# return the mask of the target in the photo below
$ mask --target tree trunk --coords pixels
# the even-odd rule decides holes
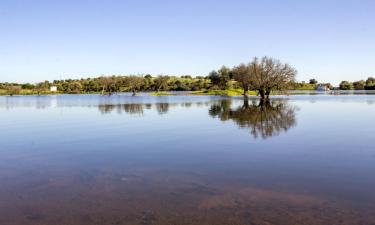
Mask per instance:
[[[243,108],[248,108],[249,107],[249,103],[247,99],[244,99]]]
[[[132,92],[132,96],[136,96],[136,91],[134,89]]]
[[[265,95],[266,99],[269,99],[269,97],[271,90],[266,90]]]
[[[245,99],[249,98],[248,97],[248,93],[247,95],[248,89],[248,88],[246,85],[244,88],[244,93],[243,94]]]
[[[258,91],[261,98],[261,99],[265,99],[265,97],[266,95],[264,90],[263,89],[259,89]]]

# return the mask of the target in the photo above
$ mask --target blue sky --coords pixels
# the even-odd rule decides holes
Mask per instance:
[[[307,80],[311,78],[336,84],[342,80],[359,80],[375,74],[375,0],[327,1],[268,0],[264,1],[238,0],[227,1],[213,0],[168,1],[164,0],[137,0],[131,1],[121,0],[22,0],[0,0],[0,82],[8,81],[27,82],[118,74],[146,74],[205,75],[210,71],[224,65],[231,67],[242,62],[248,62],[255,56],[271,56],[291,64],[299,71],[298,80]]]

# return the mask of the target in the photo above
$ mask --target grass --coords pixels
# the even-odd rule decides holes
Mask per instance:
[[[185,95],[209,95],[228,96],[239,96],[243,95],[243,90],[241,89],[230,89],[226,90],[207,90],[197,91],[193,91]],[[149,95],[152,96],[175,96],[180,94],[178,94],[167,92],[153,92]],[[251,95],[255,95],[257,93],[251,91],[247,94]]]
[[[37,95],[38,93],[32,90],[23,89],[18,93],[13,95]],[[43,91],[44,92],[40,92],[39,95],[45,95],[54,94],[58,94],[57,92]],[[9,95],[8,91],[3,89],[0,89],[0,96],[3,95]]]
[[[239,96],[243,95],[243,89],[230,89],[226,90],[208,90],[194,91],[186,95],[207,95],[228,96]],[[175,96],[180,94],[161,91],[159,92],[153,92],[148,95],[152,96]],[[18,95],[37,95],[38,93],[32,90],[26,90],[22,89]],[[39,93],[40,95],[57,94],[59,93],[46,91],[45,92]],[[0,89],[0,95],[8,95],[7,90],[4,90]],[[256,95],[256,92],[252,91],[249,91],[248,94],[251,95]],[[81,93],[84,94],[86,93]]]
[[[167,92],[153,92],[148,95],[153,96],[173,96],[178,94],[174,94]]]
[[[193,95],[210,95],[227,96],[239,96],[243,95],[243,89],[230,89],[226,90],[211,90],[197,91],[190,93]],[[256,95],[256,92],[254,91],[250,91],[249,90],[248,95]]]

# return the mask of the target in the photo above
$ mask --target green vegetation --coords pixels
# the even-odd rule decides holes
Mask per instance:
[[[212,95],[229,96],[239,96],[243,95],[243,89],[228,89],[224,90],[207,90],[197,91],[190,93],[193,95]],[[251,95],[256,95],[256,93],[255,91],[251,91],[247,93]]]
[[[177,95],[169,92],[153,92],[149,95],[152,96],[172,96]]]
[[[254,58],[249,64],[240,64],[232,68],[223,66],[217,71],[213,70],[206,77],[198,76],[194,77],[187,75],[181,77],[164,75],[160,76],[153,76],[149,74],[140,76],[104,76],[95,78],[77,79],[55,80],[51,82],[47,81],[35,84],[0,83],[0,95],[33,95],[56,94],[86,94],[97,93],[110,95],[119,92],[131,92],[134,96],[139,92],[151,92],[151,96],[160,96],[175,95],[168,92],[170,91],[188,91],[193,95],[219,95],[223,96],[256,95],[265,100],[273,92],[281,93],[286,90],[316,90],[320,84],[333,90],[332,84],[327,83],[319,84],[316,79],[311,79],[307,82],[296,82],[295,78],[297,71],[289,65],[281,62],[279,60],[267,57],[260,58],[262,59]],[[366,81],[362,80],[354,82],[344,81],[340,83],[340,90],[375,90],[375,78],[370,77]],[[50,91],[50,87],[56,87],[58,91]]]
[[[353,82],[346,81],[342,81],[339,86],[340,90],[375,90],[375,78],[371,77],[369,77],[366,81],[362,80]]]

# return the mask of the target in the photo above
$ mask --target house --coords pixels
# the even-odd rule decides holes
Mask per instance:
[[[51,86],[50,89],[51,92],[57,92],[57,86]]]
[[[317,91],[329,91],[330,90],[329,86],[328,86],[324,84],[318,84],[316,88]]]

